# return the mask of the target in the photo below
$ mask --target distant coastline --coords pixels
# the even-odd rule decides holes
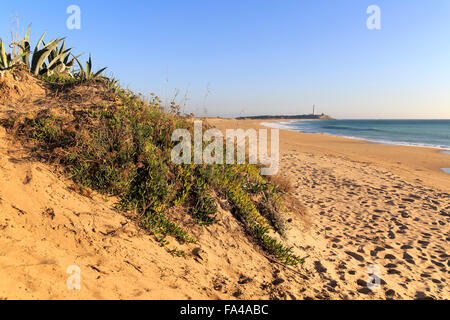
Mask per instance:
[[[279,116],[273,115],[249,116],[235,118],[238,120],[258,120],[279,119],[300,120],[335,120],[335,119],[329,116],[324,114],[319,115],[315,115],[309,114],[311,115],[277,115]]]

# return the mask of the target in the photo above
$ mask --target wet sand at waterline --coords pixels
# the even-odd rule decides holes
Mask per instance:
[[[280,174],[289,178],[294,186],[294,195],[307,206],[312,223],[311,236],[306,242],[295,245],[310,248],[310,259],[305,268],[315,269],[320,281],[315,287],[327,288],[331,292],[336,291],[350,298],[366,294],[368,298],[400,298],[404,299],[421,298],[450,299],[449,281],[450,221],[450,175],[440,169],[450,167],[450,155],[441,153],[436,149],[375,144],[363,141],[318,134],[307,134],[280,129]],[[207,119],[210,124],[220,129],[236,129],[263,128],[260,120]],[[380,272],[381,290],[368,290],[366,283],[369,277],[367,271],[372,265]]]

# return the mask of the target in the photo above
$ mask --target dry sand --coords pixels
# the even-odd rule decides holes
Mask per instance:
[[[318,134],[306,134],[283,130],[280,133],[280,172],[294,183],[296,196],[308,207],[312,223],[311,239],[297,245],[310,247],[309,267],[315,266],[321,282],[310,284],[318,290],[325,287],[328,292],[337,292],[349,298],[385,298],[408,299],[419,298],[450,299],[449,283],[450,219],[450,175],[440,171],[441,167],[450,167],[450,155],[441,154],[437,149],[380,145],[367,142]],[[210,123],[220,129],[236,129],[261,128],[260,121],[250,120],[209,119]],[[380,290],[368,290],[366,284],[368,277],[368,268],[373,265],[379,270],[382,284]]]

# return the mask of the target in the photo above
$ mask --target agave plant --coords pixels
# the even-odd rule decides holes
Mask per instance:
[[[43,40],[46,33],[43,34],[37,43],[35,49],[31,52],[30,37],[31,24],[27,29],[26,33],[23,39],[18,42],[19,54],[13,57],[5,51],[5,47],[0,38],[0,71],[8,70],[19,63],[24,64],[33,75],[50,77],[53,76],[66,76],[75,77],[72,73],[73,68],[76,60],[80,68],[76,76],[82,81],[88,82],[100,77],[106,67],[94,73],[92,67],[91,55],[84,68],[78,59],[81,55],[75,56],[71,53],[72,48],[66,49],[65,38],[61,38],[53,40],[46,44]]]
[[[30,72],[35,75],[44,75],[47,71],[49,67],[43,68],[46,60],[64,39],[65,38],[53,40],[47,44],[44,44],[42,50],[40,47],[43,41],[45,34],[45,32],[38,42],[32,56],[30,68]]]
[[[29,40],[29,39],[31,24],[30,24],[27,29],[24,39],[19,42],[20,54],[22,57],[22,61],[26,66],[29,70],[30,69],[30,65],[29,60],[30,62],[31,46]]]
[[[94,80],[100,76],[107,68],[103,68],[96,72],[97,73],[92,72],[92,60],[90,55],[89,59],[86,63],[86,68],[84,68],[80,61],[79,62],[78,57],[74,57],[74,58],[77,62],[80,68],[80,69],[77,75],[81,81],[86,82],[90,82],[88,81]]]
[[[16,57],[12,58],[11,54],[7,53],[6,54],[5,47],[2,40],[0,38],[0,71],[3,71],[8,70],[15,66],[22,58],[25,55],[21,54],[17,55]]]
[[[29,67],[27,62],[29,59],[30,51],[29,36],[31,24],[27,30],[26,34],[23,40],[19,41],[18,45],[19,49],[19,55],[12,57],[11,54],[6,53],[4,45],[0,38],[0,70],[6,70],[10,69],[16,65],[20,62],[24,63],[25,65]]]
[[[32,53],[29,37],[30,39],[30,24],[23,39],[19,41],[18,45],[19,49],[19,54],[13,57],[5,51],[5,47],[2,41],[0,44],[0,70],[8,70],[19,63],[23,63],[30,71],[33,75],[43,75],[50,76],[54,74],[70,74],[70,69],[72,69],[74,64],[74,59],[70,59],[70,53],[71,49],[65,49],[65,43],[63,43],[59,49],[58,46],[64,38],[54,40],[46,44],[42,41],[45,35],[45,32],[41,37]],[[44,63],[48,58],[48,64]],[[44,46],[41,48],[41,43]]]
[[[20,54],[23,62],[34,75],[51,75],[55,72],[61,71],[62,73],[66,72],[73,67],[74,61],[69,61],[70,53],[71,49],[65,49],[65,44],[63,41],[62,47],[58,49],[59,43],[65,39],[56,39],[47,44],[43,43],[45,32],[41,37],[36,46],[31,58],[31,62],[30,64],[31,47],[29,38],[31,25],[28,26],[24,39],[20,41],[19,45],[20,49]],[[48,58],[48,65],[44,62]],[[43,44],[43,49],[39,48]]]
[[[48,76],[57,75],[68,75],[73,77],[71,70],[74,65],[75,59],[80,57],[81,55],[74,57],[70,60],[71,52],[72,48],[66,49],[65,46],[65,42],[64,40],[61,46],[62,47],[53,49],[48,57],[48,64],[44,63],[40,72],[40,74]]]

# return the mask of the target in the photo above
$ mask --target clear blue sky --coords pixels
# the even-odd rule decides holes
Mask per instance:
[[[80,0],[62,1],[46,0],[3,1],[0,13],[0,37],[8,39],[12,15],[18,15],[23,29],[31,22],[33,45],[43,31],[48,31],[47,39],[67,35],[69,45],[76,47],[75,52],[92,53],[94,64],[99,68],[105,66],[126,86],[145,94],[155,92],[162,96],[171,95],[175,88],[180,89],[180,100],[188,88],[189,103],[186,111],[202,114],[205,106],[208,115],[273,114],[310,113],[314,103],[319,111],[341,118],[450,118],[450,1],[446,0],[221,0],[131,0],[126,1]],[[369,31],[366,26],[366,8],[374,3],[381,8],[381,30]],[[67,30],[66,25],[66,7],[76,3],[81,9],[81,30]],[[209,83],[210,92],[205,102],[206,89]],[[169,77],[169,86],[165,85],[167,73]]]

